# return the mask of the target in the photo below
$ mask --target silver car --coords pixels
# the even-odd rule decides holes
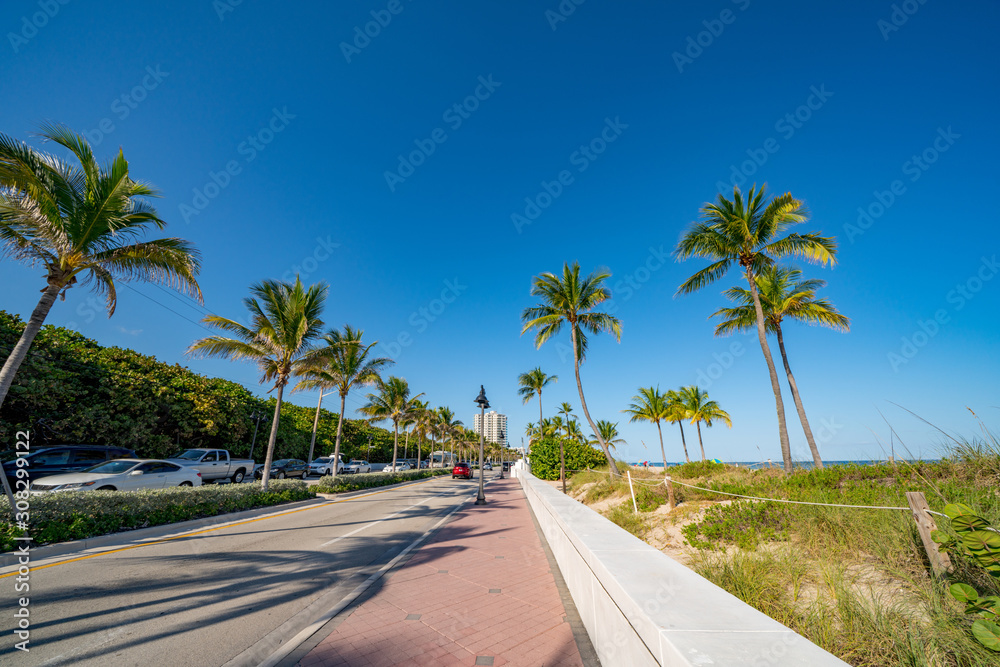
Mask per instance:
[[[371,466],[367,461],[361,460],[352,460],[341,470],[345,474],[354,474],[371,472]]]
[[[30,490],[33,494],[49,493],[61,491],[104,490],[121,490],[125,491],[183,486],[202,486],[201,473],[195,469],[183,467],[166,460],[132,459],[117,459],[99,464],[80,472],[43,477],[32,483]]]

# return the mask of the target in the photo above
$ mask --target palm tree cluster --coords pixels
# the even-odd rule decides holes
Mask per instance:
[[[776,265],[779,258],[800,258],[821,264],[834,264],[837,247],[834,239],[815,233],[786,233],[790,226],[804,222],[808,216],[804,204],[787,193],[765,201],[765,187],[751,188],[745,197],[737,186],[731,200],[720,194],[716,202],[703,205],[701,219],[683,234],[674,253],[678,258],[703,257],[714,261],[681,284],[677,294],[692,293],[724,277],[731,267],[738,264],[750,289],[734,286],[724,294],[737,305],[713,313],[723,319],[714,332],[720,336],[756,328],[769,373],[775,399],[781,449],[786,473],[793,468],[780,386],[767,339],[768,332],[776,336],[792,394],[816,467],[823,466],[786,354],[781,323],[786,318],[846,331],[850,321],[827,300],[815,297],[824,280],[801,280],[801,271]],[[597,423],[591,418],[580,378],[580,365],[585,359],[588,343],[587,334],[610,333],[620,342],[621,321],[597,308],[612,297],[606,285],[611,273],[601,268],[581,278],[579,263],[565,263],[561,274],[543,273],[533,279],[531,294],[541,302],[522,311],[522,334],[533,330],[538,349],[567,325],[574,357],[574,372],[582,410],[597,443],[605,453],[612,475],[619,474],[610,452],[615,440],[610,423]],[[678,423],[686,460],[690,461],[681,423],[685,420],[696,426],[703,461],[705,456],[701,427],[720,421],[731,427],[731,417],[698,386],[689,386],[663,393],[653,386],[641,388],[626,411],[634,421],[648,421],[657,424],[664,466],[667,460],[660,422]],[[538,368],[519,376],[520,393],[525,403],[537,395],[539,399],[539,423],[528,426],[529,437],[542,437],[566,430],[565,437],[570,437],[569,409],[548,420],[542,417],[541,394],[544,387],[557,379]]]

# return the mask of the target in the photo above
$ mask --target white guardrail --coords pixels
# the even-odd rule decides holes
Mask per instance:
[[[637,538],[584,505],[568,497],[518,466],[515,471],[550,547],[602,664],[608,667],[658,665],[735,667],[739,666],[766,667],[782,666],[843,667],[846,663]]]

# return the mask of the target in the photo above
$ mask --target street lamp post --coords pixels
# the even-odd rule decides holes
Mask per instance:
[[[504,444],[506,435],[504,431],[500,430],[498,439],[500,440],[499,446],[500,460],[500,472],[499,479],[504,479],[505,446]]]
[[[474,505],[483,505],[487,504],[484,492],[483,466],[484,462],[484,430],[485,409],[490,407],[485,392],[484,386],[482,384],[479,396],[474,400],[481,408],[480,434],[479,451],[479,485],[478,494]]]
[[[258,411],[254,411],[248,416],[251,420],[255,421],[255,428],[250,452],[249,457],[252,461],[253,457],[253,452],[254,448],[260,421],[264,419],[266,415],[256,412]]]

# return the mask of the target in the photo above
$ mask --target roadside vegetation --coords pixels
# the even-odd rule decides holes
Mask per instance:
[[[156,526],[314,498],[316,493],[300,480],[272,480],[267,491],[263,490],[260,483],[213,485],[191,488],[184,487],[137,491],[106,491],[50,493],[32,496],[28,531],[19,530],[7,522],[0,524],[0,553],[16,549],[15,537],[29,533],[35,546],[89,538],[107,534]],[[3,497],[0,501],[0,514],[9,515],[10,507]]]
[[[627,480],[617,480],[602,471],[576,473],[571,479],[570,494],[759,610],[775,618],[847,662],[861,667],[919,665],[956,667],[997,665],[1000,657],[996,636],[1000,597],[1000,535],[988,531],[1000,528],[1000,441],[988,431],[982,438],[957,442],[943,461],[830,466],[785,474],[781,469],[750,469],[709,462],[695,462],[667,469],[674,483],[677,506],[670,512],[664,477],[642,469],[632,470],[638,513],[633,510]],[[923,491],[932,511],[956,515],[956,503],[972,513],[953,521],[937,515],[938,541],[952,540],[952,571],[942,579],[933,576],[912,515],[908,510],[847,509],[738,499],[681,486],[680,482],[741,495],[822,503],[908,508],[905,491]],[[969,526],[987,531],[971,541],[974,551],[959,548]]]
[[[398,483],[451,474],[451,467],[394,472],[390,473],[379,472],[362,474],[340,475],[335,477],[329,476],[322,478],[319,483],[311,489],[318,493],[328,493],[332,494],[385,486]]]

